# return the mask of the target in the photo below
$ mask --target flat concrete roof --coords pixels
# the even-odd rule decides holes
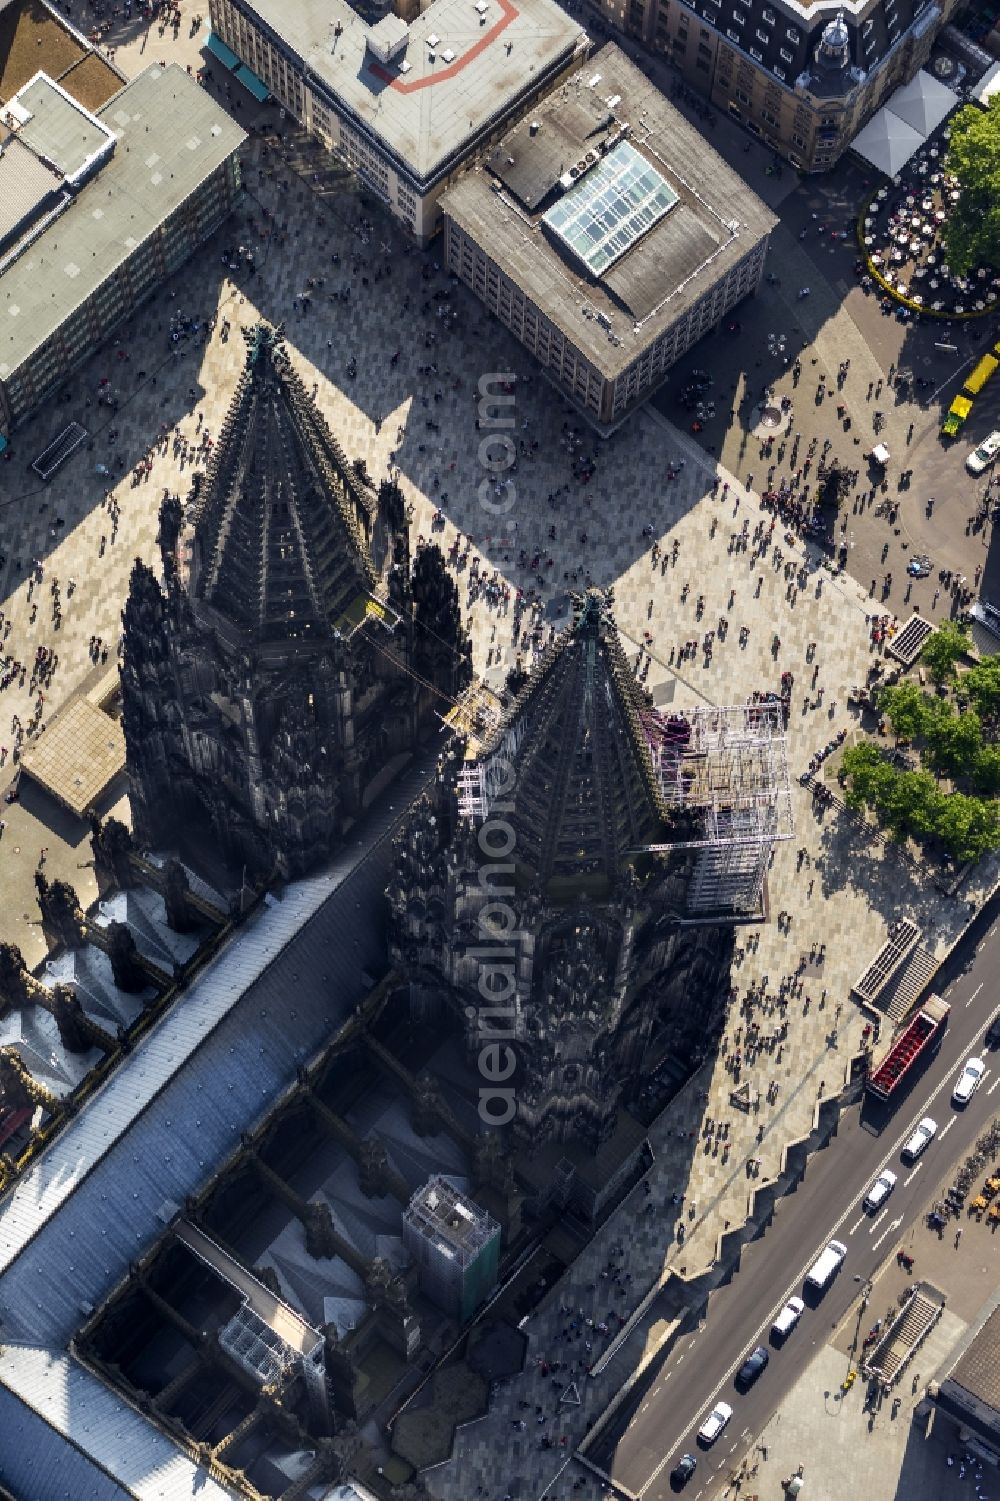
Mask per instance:
[[[551,0],[434,0],[409,27],[409,45],[387,65],[379,63],[367,46],[368,25],[345,0],[253,0],[253,10],[304,62],[306,66],[333,94],[420,182],[428,182],[468,143],[586,41],[582,26]]]
[[[30,113],[30,117],[18,130],[18,137],[39,156],[50,162],[65,177],[73,177],[90,159],[108,147],[108,127],[101,128],[89,112],[45,74],[35,76],[8,104],[8,108],[15,105]]]
[[[71,702],[27,749],[22,760],[22,771],[78,817],[83,817],[125,766],[125,742],[121,725],[84,697]]]
[[[133,253],[207,177],[238,149],[247,136],[240,126],[176,63],[167,68],[149,67],[96,113],[118,138],[115,152],[58,217],[0,276],[0,379],[7,377],[21,365],[111,273]]]
[[[22,226],[40,212],[46,201],[62,187],[62,176],[40,161],[31,149],[15,136],[5,136],[4,128],[0,125],[0,255],[7,247],[8,239],[13,240],[20,233]]]
[[[477,168],[464,174],[442,197],[442,211],[466,231],[608,380],[613,379],[769,233],[777,222],[775,215],[616,45],[610,43],[580,67],[503,139]],[[597,280],[557,246],[542,225],[542,215],[559,194],[558,178],[590,151],[615,138],[626,123],[628,144],[654,166],[680,200]]]

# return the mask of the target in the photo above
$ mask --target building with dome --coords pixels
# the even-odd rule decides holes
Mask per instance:
[[[598,0],[608,24],[642,40],[650,48],[671,58],[689,85],[800,170],[819,173],[830,169],[849,147],[856,134],[899,86],[909,82],[926,62],[936,37],[957,11],[961,0],[698,0],[627,0],[623,8],[609,0]]]
[[[411,568],[408,516],[398,485],[373,486],[362,464],[350,465],[288,359],[281,330],[260,324],[248,333],[247,362],[204,483],[185,511],[175,497],[165,500],[160,521],[163,584],[137,560],[124,613],[123,718],[134,827],[144,846],[176,845],[186,825],[213,830],[214,841],[233,866],[261,876],[303,874],[330,854],[359,815],[468,680],[470,668],[454,591],[437,548],[422,548]]]

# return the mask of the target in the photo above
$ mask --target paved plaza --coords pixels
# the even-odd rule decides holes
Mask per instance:
[[[742,1115],[728,1104],[732,1081],[721,1059],[688,1087],[654,1128],[650,1204],[682,1191],[697,1208],[685,1245],[677,1248],[639,1190],[590,1245],[530,1324],[529,1375],[500,1389],[489,1416],[458,1434],[454,1462],[427,1478],[440,1498],[602,1496],[602,1487],[569,1456],[623,1377],[617,1366],[580,1386],[583,1404],[569,1407],[534,1364],[540,1356],[590,1365],[612,1332],[564,1342],[565,1305],[601,1324],[611,1306],[627,1310],[676,1262],[694,1271],[712,1262],[720,1233],[747,1215],[747,1155],[761,1159],[761,1182],[777,1171],[784,1145],[809,1133],[819,1097],[839,1090],[862,1027],[848,990],[884,941],[890,921],[909,915],[939,955],[953,942],[995,877],[992,861],[954,898],[945,897],[898,855],[831,812],[819,820],[798,780],[811,755],[853,720],[845,700],[872,662],[868,588],[831,572],[758,505],[767,467],[733,421],[717,437],[720,460],[656,410],[643,411],[606,443],[598,443],[510,337],[437,264],[437,252],[415,253],[381,220],[364,226],[358,195],[328,174],[314,183],[311,154],[289,139],[297,172],[255,135],[245,153],[246,208],[69,385],[65,405],[51,405],[15,436],[11,461],[0,465],[0,587],[7,654],[30,669],[0,694],[0,744],[11,745],[10,718],[45,720],[115,657],[132,560],[156,561],[157,508],[165,489],[186,495],[192,468],[203,468],[245,361],[241,329],[261,317],[285,324],[289,353],[350,459],[363,458],[376,481],[394,464],[414,513],[413,533],[455,549],[477,669],[494,683],[569,617],[569,591],[591,584],[614,586],[616,620],[646,682],[663,704],[738,703],[794,674],[788,744],[796,836],[777,848],[769,881],[770,921],[740,941],[734,980],[741,993],[767,976],[771,995],[786,976],[799,975],[782,1053],[764,1051],[742,1074],[763,1098],[759,1114]],[[775,239],[785,284],[743,315],[745,337],[720,349],[721,334],[691,358],[733,368],[736,414],[761,380],[759,339],[778,299],[827,371],[848,356],[860,431],[866,383],[884,375],[835,286],[795,263],[800,241],[783,227]],[[0,851],[0,937],[17,942],[33,966],[44,954],[32,878],[43,847],[48,872],[73,880],[85,906],[96,894],[84,833],[37,796],[8,811]],[[482,378],[512,379],[519,458],[497,500],[514,498],[508,511],[484,509],[476,395]],[[30,463],[70,419],[85,424],[93,441],[41,487]],[[58,666],[40,705],[27,680],[39,646],[58,652]],[[732,1122],[728,1161],[701,1148],[704,1117]],[[546,1425],[517,1432],[518,1401],[544,1402]],[[494,576],[513,596],[494,605],[467,580]],[[515,590],[535,591],[539,631],[513,609]],[[174,316],[214,323],[211,332],[170,340]],[[805,437],[823,433],[827,415],[808,400],[800,418]],[[258,270],[230,272],[222,252],[252,247]],[[624,1294],[598,1275],[619,1243]],[[793,305],[788,291],[807,273],[814,291],[807,314]],[[52,581],[62,590],[62,625],[53,628]],[[741,1019],[734,1008],[727,1043],[734,1050]],[[120,475],[111,492],[98,463]],[[97,403],[110,390],[119,409]]]

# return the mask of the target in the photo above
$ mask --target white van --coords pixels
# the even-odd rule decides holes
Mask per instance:
[[[820,1292],[826,1289],[840,1268],[847,1254],[847,1247],[842,1243],[835,1240],[830,1242],[807,1274],[805,1281],[806,1286]]]

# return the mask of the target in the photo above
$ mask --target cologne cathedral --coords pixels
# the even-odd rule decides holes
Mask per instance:
[[[688,1066],[715,1048],[730,990],[734,913],[694,914],[687,904],[695,855],[685,843],[684,817],[664,798],[643,720],[652,706],[627,660],[610,612],[610,596],[592,590],[577,604],[576,621],[549,646],[505,715],[479,745],[455,746],[442,763],[435,789],[417,804],[399,846],[395,878],[389,890],[393,959],[408,980],[412,1007],[449,1009],[463,1030],[467,1065],[474,1073],[484,1045],[507,1047],[511,1078],[482,1113],[485,1121],[508,1126],[512,1147],[546,1155],[563,1167],[606,1153],[643,1084],[666,1054]],[[626,1165],[608,1160],[604,1176]],[[499,1110],[507,1094],[509,1125]]]
[[[204,480],[185,507],[168,495],[159,515],[163,582],[137,560],[123,617],[123,716],[135,833],[145,846],[176,845],[185,827],[211,834],[221,854],[257,877],[300,875],[328,857],[371,798],[402,764],[467,683],[472,669],[455,590],[437,548],[423,547],[411,567],[408,511],[397,483],[371,484],[362,461],[350,465],[288,359],[281,329],[259,324],[247,333],[247,362]]]

